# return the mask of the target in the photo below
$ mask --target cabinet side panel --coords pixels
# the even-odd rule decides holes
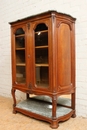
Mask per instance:
[[[71,82],[71,41],[70,28],[68,24],[62,23],[61,23],[58,29],[58,78],[59,86],[61,87],[70,86]]]

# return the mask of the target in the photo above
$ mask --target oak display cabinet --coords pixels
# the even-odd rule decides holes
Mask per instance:
[[[69,15],[61,13],[59,13],[56,11],[48,11],[43,13],[25,18],[20,20],[15,21],[10,23],[11,25],[11,29],[12,63],[12,94],[14,103],[13,106],[13,113],[20,112],[28,116],[41,120],[46,121],[50,123],[52,128],[57,128],[60,121],[64,121],[70,118],[71,116],[74,117],[76,116],[75,111],[75,21],[76,19]],[[17,98],[16,100],[15,92],[16,90],[23,91],[26,95],[26,99],[17,103]],[[61,97],[64,95],[71,95],[71,96],[70,100],[69,98]]]

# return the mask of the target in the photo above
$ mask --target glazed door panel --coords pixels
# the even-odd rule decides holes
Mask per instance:
[[[34,88],[39,89],[48,89],[49,87],[49,77],[50,79],[49,72],[49,30],[48,23],[50,22],[46,21],[42,21],[38,23],[33,24],[35,23],[32,24],[33,30],[33,52],[34,56],[33,54],[34,60],[33,58],[34,75],[34,79],[33,84]]]
[[[26,57],[25,59],[26,55],[26,46],[25,42],[26,44],[25,30],[26,30],[25,26],[19,26],[21,27],[16,27],[13,32],[14,32],[13,37],[12,51],[13,55],[12,54],[13,58],[14,62],[13,60],[13,66],[12,67],[14,75],[13,78],[13,84],[17,84],[16,85],[20,84],[24,85],[22,84],[26,84]]]
[[[47,88],[49,84],[49,70],[48,55],[48,48],[49,50],[48,43],[48,27],[43,23],[39,24],[36,26],[35,32],[34,30],[35,36],[35,83],[36,81],[35,86],[38,87],[42,87]]]

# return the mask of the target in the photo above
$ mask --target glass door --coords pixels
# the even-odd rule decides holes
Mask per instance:
[[[35,72],[36,70],[35,75],[36,83],[36,87],[40,87],[47,88],[49,85],[49,64],[48,57],[49,53],[48,38],[48,27],[43,23],[39,24],[38,24],[35,30]]]
[[[26,72],[25,67],[26,67],[25,56],[25,33],[22,28],[20,28],[16,30],[15,37],[15,49],[16,63],[16,82],[19,83],[25,83],[26,76]]]

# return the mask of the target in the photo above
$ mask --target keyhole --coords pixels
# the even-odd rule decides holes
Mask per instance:
[[[28,58],[30,58],[30,55],[28,55]]]

